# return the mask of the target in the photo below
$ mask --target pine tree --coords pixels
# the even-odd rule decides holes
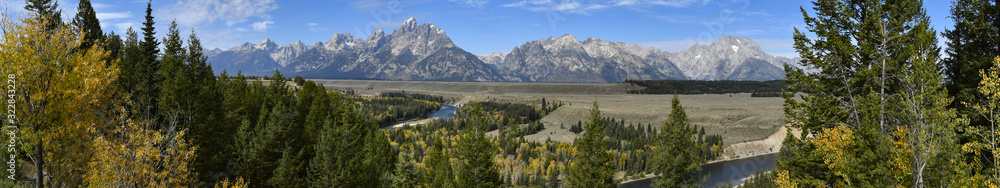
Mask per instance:
[[[395,157],[392,153],[388,139],[384,132],[380,131],[373,122],[365,120],[353,107],[352,102],[337,102],[337,111],[326,119],[319,133],[314,149],[316,153],[309,164],[310,182],[313,187],[364,187],[369,186],[378,187],[382,185],[381,178],[394,168]]]
[[[159,95],[159,84],[162,79],[159,75],[160,64],[158,60],[159,48],[158,50],[159,42],[154,35],[156,34],[151,6],[151,2],[147,2],[147,6],[145,20],[141,29],[143,32],[143,40],[138,44],[139,50],[137,56],[134,60],[136,74],[136,79],[137,83],[133,95],[138,106],[138,115],[143,119],[159,121],[159,111],[157,99]]]
[[[391,183],[391,187],[397,188],[401,188],[416,187],[419,182],[418,175],[415,170],[415,166],[413,160],[411,156],[408,152],[400,152],[394,173],[388,178]]]
[[[217,80],[211,67],[207,62],[207,57],[204,56],[200,40],[193,30],[188,38],[187,57],[187,67],[191,87],[196,90],[192,92],[195,97],[187,99],[191,105],[193,128],[191,132],[198,137],[193,143],[198,146],[198,157],[195,163],[195,169],[200,175],[199,179],[204,182],[215,182],[221,180],[225,174],[219,174],[227,169],[226,162],[232,158],[229,145],[223,144],[231,141],[237,128],[234,124],[224,121],[223,97]]]
[[[186,52],[183,46],[183,42],[178,31],[176,21],[170,23],[168,32],[163,41],[164,49],[160,62],[161,68],[156,73],[156,77],[163,79],[157,86],[160,91],[157,98],[159,108],[167,123],[171,128],[175,127],[178,129],[191,129],[192,122],[189,118],[193,116],[190,105],[186,99],[191,99],[195,97],[191,95],[193,86],[188,78],[192,77],[189,71],[185,68]]]
[[[950,95],[955,98],[950,107],[958,108],[959,112],[971,118],[970,125],[978,126],[984,124],[983,119],[976,116],[972,110],[961,104],[972,102],[978,98],[976,87],[981,78],[978,71],[991,67],[993,58],[1000,55],[1000,32],[995,20],[1000,14],[1000,6],[996,1],[982,0],[955,0],[951,8],[950,17],[954,23],[953,29],[944,31],[943,36],[947,39],[946,43],[948,47],[944,52],[948,55],[941,60],[949,80],[946,85]]]
[[[61,12],[58,8],[58,2],[53,0],[27,0],[24,8],[36,14],[37,22],[41,23],[45,23],[46,26],[44,31],[51,31],[58,27],[62,24]]]
[[[459,140],[458,151],[458,158],[462,163],[458,173],[458,187],[497,187],[501,185],[499,174],[493,163],[493,156],[496,151],[493,147],[490,141],[485,135],[485,128],[489,122],[483,111],[482,107],[477,103],[470,103],[469,117],[471,121],[467,122],[471,125],[466,125],[465,135]]]
[[[454,187],[454,177],[451,165],[447,156],[443,152],[442,141],[437,138],[432,138],[430,151],[428,153],[424,158],[424,168],[421,183],[424,187]]]
[[[123,51],[123,46],[124,44],[120,36],[113,32],[103,37],[105,41],[101,42],[105,44],[105,49],[109,54],[105,61],[109,63],[114,60],[118,60],[119,66],[120,67],[121,60]]]
[[[72,25],[84,33],[83,42],[81,42],[80,47],[82,49],[90,48],[91,46],[103,41],[104,33],[102,32],[100,23],[96,16],[96,13],[91,4],[90,0],[80,0],[78,5],[77,12],[76,16],[72,19]]]
[[[126,31],[126,37],[123,43],[121,52],[121,61],[118,63],[121,70],[118,81],[118,86],[119,90],[129,94],[131,97],[130,102],[138,102],[137,97],[144,94],[137,93],[141,79],[141,54],[140,42],[138,38],[138,34],[130,27]]]
[[[590,119],[584,126],[585,132],[575,143],[577,151],[573,164],[569,169],[568,183],[570,187],[614,187],[618,186],[618,181],[613,178],[616,171],[613,162],[613,156],[606,150],[607,144],[604,128],[606,125],[601,117],[598,103],[594,100],[593,107],[590,112]]]
[[[789,92],[785,94],[785,112],[791,126],[803,130],[802,143],[787,143],[788,149],[783,148],[779,169],[784,170],[798,183],[813,186],[864,186],[887,185],[920,186],[947,186],[947,177],[952,177],[946,169],[954,169],[942,160],[949,159],[954,147],[950,133],[954,131],[952,123],[942,122],[954,119],[954,114],[941,106],[947,99],[940,93],[945,91],[939,86],[940,76],[935,64],[938,51],[933,31],[920,1],[816,1],[813,16],[801,8],[808,30],[817,36],[812,39],[796,28],[795,35],[795,47],[803,59],[799,65],[822,70],[810,73],[785,66],[789,91],[806,93],[796,100]],[[858,139],[829,139],[825,141],[807,137],[804,135],[821,135],[825,132],[845,133]],[[823,159],[828,170],[810,169],[789,161],[816,162],[811,158]],[[847,162],[839,162],[841,152],[855,155]],[[913,130],[920,134],[896,134]]]
[[[701,171],[699,151],[700,146],[692,140],[695,136],[696,130],[690,123],[683,108],[680,103],[677,95],[675,94],[671,102],[672,109],[667,121],[665,123],[656,139],[656,146],[653,169],[657,176],[652,183],[653,187],[698,187],[701,183],[705,181],[703,177],[698,177]]]

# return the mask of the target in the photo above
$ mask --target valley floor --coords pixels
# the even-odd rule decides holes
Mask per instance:
[[[449,98],[458,103],[464,103],[476,100],[494,100],[519,102],[540,105],[540,100],[544,98],[549,102],[562,102],[566,104],[540,120],[546,128],[537,134],[525,136],[525,140],[534,140],[542,142],[548,139],[564,142],[572,142],[578,135],[569,131],[570,126],[586,119],[592,102],[596,100],[605,116],[623,120],[627,123],[651,125],[655,128],[662,125],[670,111],[670,95],[641,95],[627,94],[627,90],[640,88],[629,84],[611,83],[520,83],[498,82],[445,82],[399,81],[345,80],[321,80],[314,80],[330,89],[345,89],[354,90],[359,94],[376,94],[381,92],[398,91],[439,95]],[[746,93],[734,94],[679,95],[680,99],[692,124],[705,128],[706,134],[719,134],[723,136],[723,144],[728,146],[726,159],[775,152],[785,135],[783,126],[784,118],[781,98],[768,98],[752,97]]]

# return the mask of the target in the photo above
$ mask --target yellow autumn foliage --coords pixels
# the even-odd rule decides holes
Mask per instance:
[[[989,180],[984,183],[989,187],[997,187],[1000,183],[1000,128],[997,121],[1000,121],[1000,57],[996,57],[993,62],[994,66],[987,70],[980,70],[981,79],[978,90],[986,99],[970,106],[989,121],[989,126],[978,134],[984,142],[976,142],[968,143],[962,146],[963,151],[970,152],[978,156],[984,155],[989,155],[990,160],[984,164],[971,164],[974,166],[984,167],[989,170],[985,177]],[[987,152],[979,152],[984,149]]]
[[[228,179],[227,179],[215,184],[214,188],[244,188],[248,187],[247,184],[242,177],[238,177],[237,179],[230,183]]]
[[[51,176],[50,183],[72,187],[81,186],[88,161],[93,153],[90,146],[96,127],[104,125],[103,111],[115,92],[114,83],[118,76],[119,70],[113,63],[108,64],[103,60],[109,55],[100,46],[83,50],[75,48],[83,41],[83,34],[65,25],[49,30],[45,28],[47,24],[40,19],[24,18],[17,18],[4,14],[0,23],[3,33],[0,43],[0,62],[16,76],[16,98],[21,139],[26,143],[19,148],[33,154],[42,151],[42,156],[36,156],[31,160],[41,160],[43,171]]]
[[[841,177],[849,185],[851,180],[849,174],[843,171],[855,165],[854,160],[855,160],[849,148],[853,147],[856,138],[854,133],[851,129],[844,125],[840,125],[835,127],[823,129],[819,137],[813,140],[817,147],[816,152],[823,157],[824,163],[832,170],[834,175]]]
[[[183,187],[191,184],[190,173],[187,165],[194,159],[196,146],[190,146],[185,139],[185,132],[181,131],[173,133],[162,134],[159,130],[153,129],[150,122],[137,122],[127,118],[125,108],[120,108],[118,121],[122,123],[108,136],[99,136],[93,141],[94,147],[94,159],[87,165],[90,170],[87,174],[86,183],[92,187]]]

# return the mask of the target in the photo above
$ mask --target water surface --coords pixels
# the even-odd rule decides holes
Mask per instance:
[[[729,184],[736,185],[742,184],[744,179],[753,175],[757,170],[766,171],[773,170],[776,166],[776,159],[780,153],[768,154],[745,158],[735,160],[725,161],[702,165],[703,170],[701,175],[709,175],[708,180],[700,187],[707,188],[712,188]],[[627,188],[648,188],[652,182],[652,179],[645,179],[623,184],[618,187]]]

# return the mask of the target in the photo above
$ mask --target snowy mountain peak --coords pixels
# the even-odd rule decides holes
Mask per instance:
[[[561,36],[557,38],[556,37],[557,41],[566,42],[572,42],[570,41],[581,42],[573,35],[569,34],[565,34]]]
[[[376,28],[370,35],[368,38],[368,40],[376,39],[379,38],[387,36],[381,28]]]
[[[781,58],[777,58],[766,53],[752,40],[745,37],[725,36],[720,38],[717,42],[707,45],[696,45],[670,58],[683,73],[690,78],[700,80],[770,80],[783,78],[784,71],[780,68],[786,60]]]
[[[407,19],[404,23],[401,24],[399,30],[402,31],[406,31],[415,29],[417,25],[415,18],[411,16],[411,17]]]
[[[259,43],[260,44],[254,45],[254,48],[262,50],[269,51],[277,49],[278,45],[275,42],[268,38],[266,38]]]

